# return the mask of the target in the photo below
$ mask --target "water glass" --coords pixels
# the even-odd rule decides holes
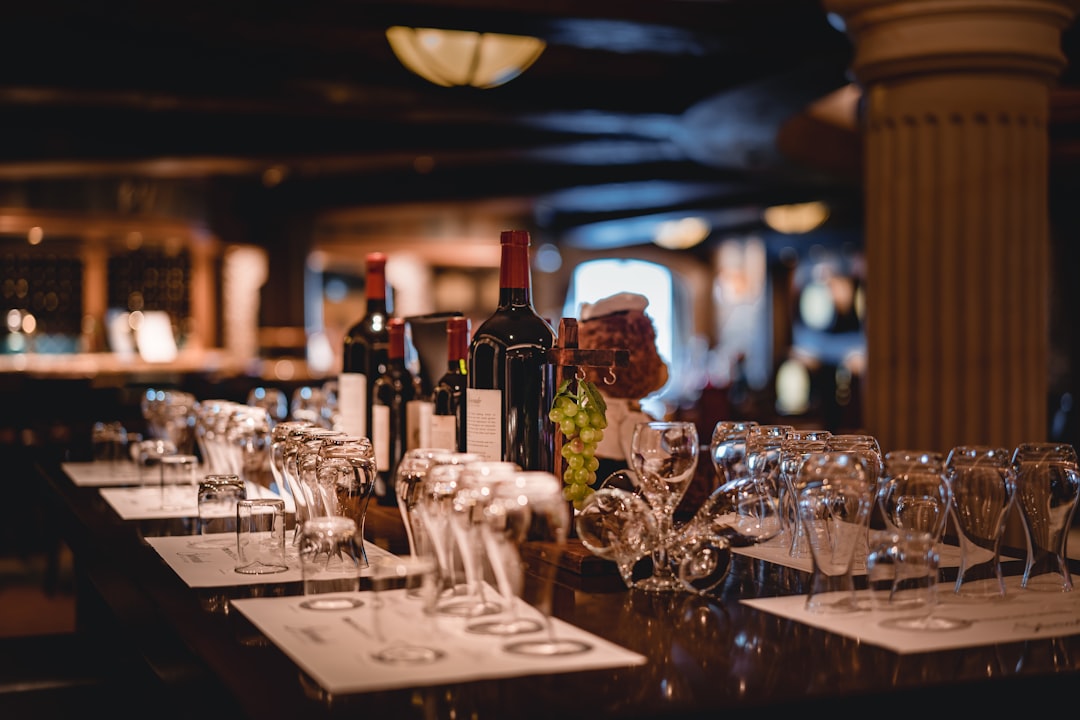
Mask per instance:
[[[350,518],[342,516],[317,516],[308,518],[301,530],[298,546],[302,578],[303,594],[309,597],[302,603],[305,608],[315,610],[341,610],[362,606],[362,601],[349,595],[359,590],[362,568],[367,565],[362,560],[356,522]]]
[[[257,575],[279,573],[288,570],[285,554],[285,506],[283,500],[267,498],[237,500],[237,562],[234,569],[237,573]]]
[[[91,439],[93,460],[97,462],[114,463],[125,460],[129,457],[127,448],[128,440],[128,432],[121,422],[96,422],[92,428]]]
[[[203,536],[214,535],[219,537],[210,538],[204,537],[191,543],[191,547],[208,548],[228,547],[234,542],[237,528],[237,503],[247,497],[245,483],[235,474],[209,474],[200,481],[197,492],[198,514],[198,535]]]
[[[160,498],[160,509],[177,511],[193,509],[197,502],[197,490],[196,469],[199,461],[195,455],[183,454],[172,454],[161,456],[158,461]]]

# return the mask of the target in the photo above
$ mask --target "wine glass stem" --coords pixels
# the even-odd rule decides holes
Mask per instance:
[[[668,545],[671,539],[673,522],[671,512],[664,511],[658,514],[658,533],[660,540],[652,554],[654,567],[653,572],[654,577],[665,580],[674,578],[670,565],[668,554]]]

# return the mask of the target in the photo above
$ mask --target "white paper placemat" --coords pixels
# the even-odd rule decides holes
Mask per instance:
[[[161,487],[152,485],[137,487],[104,487],[99,490],[101,495],[123,520],[182,518],[198,517],[197,490],[192,486],[188,495],[182,497],[182,501],[166,508],[162,507]],[[246,481],[247,498],[276,498],[281,496],[261,486]],[[293,512],[292,497],[285,495],[286,512]],[[170,492],[179,488],[168,488]]]
[[[1008,577],[1006,598],[994,601],[971,601],[956,596],[939,586],[940,602],[933,612],[934,616],[969,621],[965,627],[946,630],[901,630],[882,624],[905,613],[866,610],[851,613],[823,614],[808,613],[805,609],[806,595],[741,600],[745,605],[904,654],[954,649],[1061,636],[1080,634],[1080,592],[1056,593],[1020,589],[1020,577]],[[859,600],[866,599],[867,591],[861,591]]]
[[[284,572],[265,575],[248,575],[235,572],[234,568],[237,558],[235,533],[220,533],[204,535],[148,537],[144,538],[189,587],[216,587],[257,584],[298,582],[302,580],[297,551],[291,542],[291,530],[286,539],[286,557],[289,569]],[[364,545],[369,562],[374,562],[378,557],[393,556],[390,552],[368,541]],[[368,575],[366,568],[361,574]]]
[[[810,557],[800,558],[794,558],[790,556],[787,542],[772,540],[767,542],[749,546],[733,548],[732,552],[767,561],[772,563],[807,572],[812,572],[812,561]],[[939,567],[943,568],[950,567],[959,568],[960,550],[958,546],[941,544],[937,546],[939,557]],[[854,575],[866,575],[866,558],[857,556],[854,561],[852,571]]]
[[[369,591],[351,594],[363,602],[362,607],[336,611],[309,610],[303,607],[304,596],[232,600],[232,607],[244,614],[250,621],[329,693],[355,693],[479,680],[641,665],[646,658],[557,619],[553,627],[557,637],[584,641],[592,647],[586,652],[573,655],[536,657],[511,654],[503,648],[508,642],[526,637],[538,637],[537,633],[509,638],[465,632],[466,619],[425,615],[417,598],[407,597],[403,589],[377,593],[382,603],[377,611],[383,639],[376,631],[374,593]],[[420,644],[443,653],[439,659],[429,664],[386,664],[375,659],[372,654],[389,645],[407,643]],[[532,607],[519,601],[519,611],[532,616],[539,614]]]
[[[134,462],[128,461],[119,461],[115,462],[64,462],[60,466],[76,486],[89,487],[102,487],[140,485],[143,481],[140,475],[138,466]],[[146,471],[153,474],[148,475],[147,481],[156,478],[156,469],[151,468]]]

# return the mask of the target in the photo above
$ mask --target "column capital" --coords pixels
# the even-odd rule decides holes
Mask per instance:
[[[881,80],[899,79],[911,75],[974,72],[1033,75],[1050,83],[1057,78],[1067,62],[1061,48],[1061,32],[1070,25],[1080,7],[1080,0],[824,0],[825,11],[841,16],[855,48],[852,69],[859,83],[865,86]]]

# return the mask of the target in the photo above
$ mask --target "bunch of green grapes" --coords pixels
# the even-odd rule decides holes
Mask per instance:
[[[567,380],[560,387],[549,413],[549,418],[563,435],[561,454],[565,464],[562,475],[564,483],[563,496],[580,510],[585,500],[593,491],[599,462],[595,455],[597,444],[603,439],[604,429],[607,425],[605,402],[594,384],[585,380]]]

